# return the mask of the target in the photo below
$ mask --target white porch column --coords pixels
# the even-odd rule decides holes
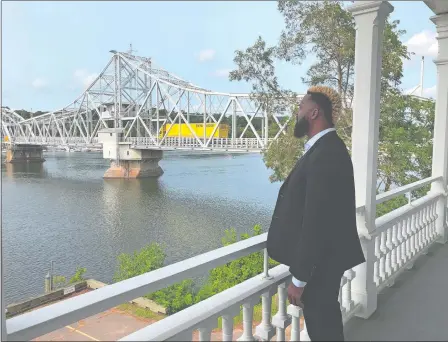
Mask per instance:
[[[436,182],[432,184],[432,191],[447,193],[448,169],[448,13],[435,16],[430,19],[435,23],[438,35],[438,55],[435,61],[437,68],[437,89],[435,109],[435,116],[433,148],[432,176],[442,176],[443,180]],[[438,203],[437,208],[438,217],[436,223],[436,229],[440,236],[439,242],[446,243],[448,239],[448,230],[446,222],[446,215],[447,199],[445,195]]]
[[[362,309],[357,316],[368,318],[377,308],[377,293],[376,286],[373,280],[374,272],[374,237],[370,236],[375,230],[378,151],[380,104],[383,33],[386,17],[393,11],[393,7],[388,1],[363,1],[355,4],[348,9],[354,16],[357,29],[355,47],[355,63],[354,104],[352,142],[352,157],[354,168],[356,192],[356,206],[365,208],[358,215],[357,223],[359,232],[362,236],[361,241],[367,262],[355,268],[356,274],[352,284],[353,298],[356,303],[361,303]]]

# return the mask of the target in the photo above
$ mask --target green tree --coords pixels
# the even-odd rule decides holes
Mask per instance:
[[[86,272],[86,268],[80,267],[79,266],[76,270],[75,274],[71,277],[68,283],[67,282],[67,278],[64,276],[57,275],[53,276],[53,285],[55,289],[63,288],[65,286],[69,284],[72,284],[83,281],[85,280],[83,276]]]
[[[166,255],[162,246],[156,243],[152,243],[135,252],[132,255],[123,253],[118,256],[118,267],[114,279],[117,281],[128,279],[157,269],[163,266]]]
[[[54,289],[58,289],[64,287],[66,283],[66,277],[57,275],[55,276],[53,276],[53,285]]]
[[[425,100],[407,95],[393,95],[391,100],[386,98],[381,109],[379,139],[378,193],[382,191],[389,191],[394,186],[402,186],[431,176],[432,158],[432,135],[434,128],[435,102],[431,100]],[[380,216],[407,203],[408,199],[406,196],[401,196],[377,206],[377,216]],[[429,185],[413,192],[411,195],[413,199],[420,197],[428,192]]]
[[[255,276],[260,275],[263,271],[263,263],[264,257],[263,252],[256,252],[247,256],[234,260],[214,269],[209,272],[209,276],[206,282],[197,295],[196,301],[200,301],[210,297]],[[225,231],[225,235],[222,240],[223,247],[234,243],[238,241],[236,231],[233,227]],[[240,240],[244,240],[251,237],[261,234],[261,225],[254,225],[252,235],[246,234],[241,234]],[[279,264],[269,258],[269,268]]]
[[[157,269],[163,267],[166,256],[163,246],[156,243],[152,243],[135,252],[132,255],[124,253],[118,256],[118,267],[114,278],[117,282],[137,276]],[[166,308],[168,314],[172,314],[181,310],[193,304],[194,292],[192,280],[185,280],[181,282],[147,295],[145,297],[152,300]]]
[[[86,268],[79,267],[76,271],[74,276],[69,280],[69,284],[71,284],[83,281],[86,279],[82,278],[86,271]]]

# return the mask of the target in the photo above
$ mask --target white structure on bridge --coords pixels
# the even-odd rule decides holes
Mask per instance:
[[[448,133],[448,2],[443,0],[428,0],[424,2],[436,13],[431,19],[435,24],[438,32],[439,52],[435,62],[438,68],[432,177],[376,196],[378,150],[381,56],[382,39],[385,19],[394,8],[386,1],[361,1],[350,7],[357,23],[355,81],[355,106],[353,128],[353,159],[355,174],[359,234],[366,258],[365,263],[345,273],[341,283],[340,300],[345,322],[351,321],[357,324],[346,332],[350,337],[355,328],[357,338],[368,340],[446,340],[448,332],[446,321],[448,279],[446,262],[438,264],[445,269],[432,269],[431,274],[425,272],[416,291],[408,291],[428,264],[414,270],[415,278],[395,288],[388,303],[378,304],[379,293],[392,285],[407,269],[411,269],[429,249],[439,246],[437,254],[425,258],[430,260],[446,254],[448,231],[447,225]],[[286,287],[291,277],[286,266],[280,265],[268,271],[266,258],[264,273],[123,338],[131,341],[192,340],[192,331],[199,330],[200,341],[210,341],[211,332],[217,325],[217,318],[222,317],[222,340],[229,341],[233,339],[233,319],[242,309],[244,319],[243,332],[239,340],[254,340],[254,334],[263,340],[269,340],[276,334],[278,340],[285,340],[286,328],[291,325],[291,340],[307,339],[306,327],[300,328],[301,310],[292,306],[287,307]],[[67,300],[7,320],[3,319],[3,340],[27,340],[35,338],[143,295],[163,288],[253,252],[265,250],[267,237],[263,234],[204,254]],[[375,205],[431,184],[431,192],[377,219]],[[262,322],[253,330],[253,308],[261,300],[263,307]],[[271,318],[271,297],[278,292],[278,312]],[[390,306],[395,306],[388,317],[382,316]]]

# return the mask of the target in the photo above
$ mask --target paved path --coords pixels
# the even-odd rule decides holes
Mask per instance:
[[[127,312],[122,311],[116,308],[114,308],[102,313],[90,317],[38,338],[33,341],[115,341],[154,322],[153,320],[136,317]]]
[[[117,308],[113,308],[104,312],[82,320],[35,339],[32,341],[115,341],[146,326],[155,322],[154,320],[138,317],[127,311],[124,311]],[[64,299],[78,296],[91,291],[90,288],[77,293],[76,292]],[[40,307],[55,304],[53,302]]]
[[[346,340],[353,341],[448,341],[448,244],[443,245],[437,244],[431,248],[427,256],[420,257],[415,264],[415,270],[405,271],[393,287],[387,288],[379,295],[377,311],[367,320],[355,318],[348,323],[345,330]]]

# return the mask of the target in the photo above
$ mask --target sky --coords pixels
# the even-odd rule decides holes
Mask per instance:
[[[186,80],[207,89],[224,92],[250,92],[250,83],[228,81],[228,72],[236,67],[233,62],[235,50],[249,48],[260,34],[271,45],[275,44],[284,26],[284,22],[275,1],[184,1],[180,2],[162,1],[135,2],[127,1],[92,1],[40,2],[12,1],[2,3],[2,106],[18,109],[51,111],[58,109],[73,102],[102,70],[111,57],[110,50],[127,51],[131,42],[136,54],[153,58],[156,64]],[[426,56],[424,86],[426,96],[435,96],[436,68],[432,61],[437,53],[437,44],[434,24],[429,19],[433,12],[421,1],[390,1],[395,8],[390,18],[401,20],[399,27],[408,32],[401,38],[415,54],[411,61],[405,61],[402,91],[408,91],[418,85],[420,80],[420,60],[422,55]],[[283,87],[302,93],[307,87],[300,80],[314,60],[311,55],[301,66],[295,66],[284,63],[277,65],[279,81]]]

